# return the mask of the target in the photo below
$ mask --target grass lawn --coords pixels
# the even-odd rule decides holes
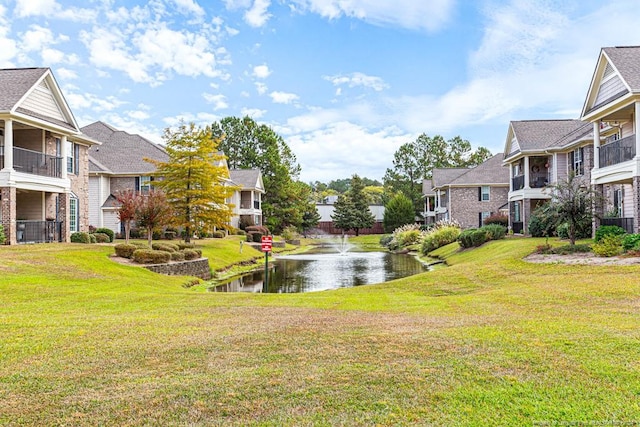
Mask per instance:
[[[0,247],[0,425],[463,425],[531,425],[536,421],[557,425],[612,425],[616,422],[640,422],[640,266],[586,266],[528,264],[521,259],[545,240],[513,238],[489,243],[475,250],[455,252],[455,245],[441,250],[451,267],[383,284],[305,294],[243,294],[206,293],[182,287],[188,278],[160,276],[140,268],[117,264],[107,259],[113,248],[97,245],[58,244]],[[203,249],[214,265],[238,261],[239,242],[213,238]]]

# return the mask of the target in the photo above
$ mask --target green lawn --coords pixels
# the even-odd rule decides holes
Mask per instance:
[[[137,267],[124,266],[108,260],[111,247],[95,245],[42,245],[0,247],[0,425],[431,425],[531,425],[536,421],[557,425],[612,425],[640,420],[640,267],[539,265],[521,261],[542,239],[513,239],[492,242],[478,249],[457,253],[454,246],[441,250],[451,267],[384,284],[306,294],[231,294],[199,292],[182,286],[189,278],[160,276]],[[231,253],[239,249],[239,241],[212,239],[202,248],[215,266],[240,260]]]

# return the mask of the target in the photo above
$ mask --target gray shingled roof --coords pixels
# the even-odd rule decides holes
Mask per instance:
[[[433,188],[438,188],[447,185],[460,176],[469,170],[468,168],[435,168],[432,172],[432,176]]]
[[[234,169],[229,171],[231,181],[235,184],[240,186],[246,189],[252,189],[256,188],[258,180],[261,175],[261,171],[258,169]]]
[[[164,148],[139,135],[118,130],[102,122],[98,121],[82,128],[81,131],[90,137],[102,142],[102,146],[93,146],[89,151],[90,161],[93,160],[93,169],[89,169],[95,172],[104,171],[104,169],[116,174],[147,174],[155,171],[155,166],[151,163],[144,161],[144,157],[164,162],[168,160],[168,156]]]
[[[622,46],[618,47],[605,47],[603,50],[622,77],[630,87],[633,92],[640,92],[640,46]]]
[[[48,68],[20,68],[18,69],[0,69],[0,112],[8,112],[12,110],[18,102],[36,83],[48,70]]]
[[[564,120],[535,120],[513,121],[511,123],[521,151],[531,151],[548,149],[552,147],[558,147],[559,141],[568,135],[577,132],[588,123],[574,119],[568,119]]]
[[[488,159],[478,166],[468,169],[463,173],[449,183],[450,185],[463,186],[470,185],[509,184],[509,169],[502,166],[503,158],[503,154],[499,153]]]

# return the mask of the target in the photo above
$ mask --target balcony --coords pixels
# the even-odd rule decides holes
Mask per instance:
[[[636,138],[635,134],[606,144],[600,147],[599,152],[599,164],[600,168],[611,166],[631,160],[636,156]]]
[[[525,178],[524,175],[520,175],[512,178],[512,191],[515,191],[523,189],[524,187]]]
[[[253,208],[251,201],[241,201],[240,206],[241,209],[251,209],[260,210],[260,201],[253,201]]]
[[[62,242],[62,221],[17,220],[16,223],[16,239],[18,243],[41,243]]]
[[[62,174],[62,158],[53,156],[40,152],[17,147],[13,147],[13,166],[16,171],[31,174],[56,178],[61,178]],[[4,147],[0,147],[0,169],[4,168]]]

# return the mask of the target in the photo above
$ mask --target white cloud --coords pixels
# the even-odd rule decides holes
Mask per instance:
[[[266,114],[266,110],[257,109],[253,108],[243,108],[241,111],[241,115],[244,116],[248,116],[253,118],[254,119],[258,119],[262,117]]]
[[[279,104],[290,104],[298,100],[299,96],[295,94],[291,93],[282,92],[278,91],[273,91],[275,92],[271,92],[269,96],[271,97],[273,102]]]
[[[127,116],[135,120],[142,121],[147,119],[150,118],[150,114],[146,111],[140,110],[132,110],[126,112]]]
[[[76,72],[67,68],[61,67],[63,68],[57,68],[55,72],[57,77],[58,76],[64,80],[73,80],[78,78],[78,76]]]
[[[389,87],[380,77],[370,76],[360,72],[355,72],[348,75],[323,76],[324,79],[331,82],[335,86],[339,86],[346,85],[351,88],[360,86],[372,89],[376,91],[381,91]]]
[[[203,98],[209,103],[214,105],[214,111],[223,109],[227,109],[229,106],[226,99],[226,96],[219,94],[213,95],[215,94],[204,93]]]
[[[268,77],[271,73],[269,67],[265,64],[262,65],[256,66],[253,69],[253,76],[260,79],[264,79]]]
[[[455,4],[455,0],[432,0],[428,1],[402,0],[391,1],[385,0],[294,0],[290,2],[295,5],[294,10],[310,11],[330,19],[336,19],[342,16],[358,19],[377,25],[390,26],[397,26],[408,29],[434,31],[440,30],[450,20]]]
[[[259,82],[257,82],[255,83],[256,89],[259,95],[264,95],[266,92],[267,94],[268,88],[266,84]]]
[[[188,123],[192,122],[201,127],[210,126],[213,122],[221,120],[223,118],[220,116],[215,114],[207,113],[200,112],[195,114],[191,113],[183,113],[173,116],[163,118],[163,122],[169,127],[175,127],[179,125],[181,121]]]
[[[55,18],[79,22],[93,21],[98,14],[95,10],[71,7],[62,9],[64,8],[54,0],[16,0],[15,13],[18,18],[25,18],[35,16],[43,16],[49,18]]]
[[[13,63],[11,62],[18,52],[17,46],[14,40],[9,37],[10,29],[10,21],[6,17],[6,7],[0,4],[0,67],[12,67]]]
[[[270,0],[254,0],[253,5],[245,12],[244,17],[246,23],[253,27],[263,27],[272,15],[268,13],[268,9],[270,5]]]
[[[205,15],[205,11],[198,3],[193,0],[173,0],[178,9],[182,11],[183,10],[187,12],[191,13],[196,16],[201,17]]]

